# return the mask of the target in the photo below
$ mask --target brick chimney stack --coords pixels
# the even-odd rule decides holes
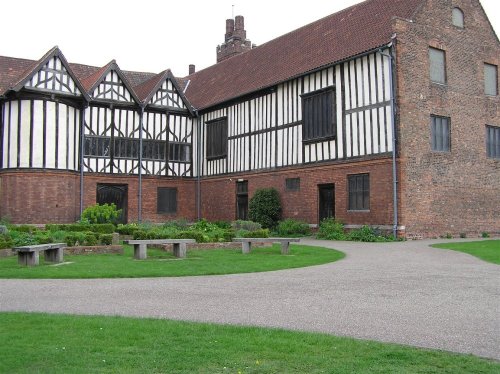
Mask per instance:
[[[254,46],[246,37],[246,31],[244,25],[244,17],[240,15],[235,17],[235,19],[227,19],[226,22],[225,42],[221,45],[217,46],[216,50],[217,54],[217,63],[225,60],[235,55],[251,50]]]
[[[194,64],[190,64],[189,67],[189,75],[191,75],[195,73],[196,71],[195,65]]]

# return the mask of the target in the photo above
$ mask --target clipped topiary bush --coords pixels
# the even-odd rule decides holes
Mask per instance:
[[[311,230],[308,224],[303,222],[292,219],[286,219],[279,222],[276,230],[278,235],[283,236],[305,236],[311,234]]]
[[[251,220],[260,223],[262,227],[272,229],[276,227],[281,217],[281,205],[279,193],[275,188],[264,188],[256,191],[249,203],[249,210],[248,215]]]
[[[99,240],[102,245],[111,245],[112,243],[113,235],[111,234],[100,234],[99,236]]]
[[[115,204],[105,204],[101,205],[97,203],[96,205],[87,207],[82,213],[81,221],[86,221],[92,224],[99,223],[97,224],[108,223],[115,223],[121,214],[121,210],[117,210]]]

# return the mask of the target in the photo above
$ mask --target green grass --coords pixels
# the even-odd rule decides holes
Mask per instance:
[[[125,255],[109,254],[75,255],[64,255],[64,261],[69,263],[56,266],[49,264],[45,264],[41,254],[39,266],[27,267],[18,265],[16,256],[4,258],[0,258],[0,278],[122,278],[145,277],[162,277],[208,275],[259,272],[302,267],[327,263],[339,260],[345,256],[343,253],[330,249],[297,245],[290,245],[290,255],[282,256],[278,244],[271,247],[253,248],[250,254],[243,255],[239,249],[201,250],[188,250],[186,259],[177,259],[171,254],[162,250],[148,249],[148,260],[134,260],[133,255],[133,250],[131,246],[125,246]]]
[[[466,253],[472,255],[481,259],[488,262],[496,264],[500,264],[500,240],[488,240],[486,241],[465,242],[461,243],[447,243],[437,244],[433,245],[433,247],[445,249],[449,249],[458,251]]]
[[[0,363],[0,372],[5,373],[236,373],[433,373],[500,373],[500,363],[478,357],[390,344],[336,337],[329,335],[247,327],[239,327],[170,321],[166,320],[76,316],[18,313],[2,313],[0,317],[0,349],[2,356]]]

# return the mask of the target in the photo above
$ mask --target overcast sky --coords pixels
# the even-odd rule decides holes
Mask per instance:
[[[214,64],[216,57],[216,46],[224,41],[225,20],[234,15],[244,15],[248,39],[258,45],[361,1],[357,0],[308,0],[304,2],[259,0],[140,0],[128,4],[122,0],[86,0],[77,2],[73,0],[18,0],[2,2],[2,18],[1,22],[3,33],[0,43],[0,55],[32,59],[38,59],[55,45],[59,46],[68,61],[97,66],[103,66],[114,58],[122,70],[130,70],[159,73],[169,67],[177,77],[187,76],[189,64],[196,64],[197,71]],[[500,35],[500,0],[480,0],[497,34]]]

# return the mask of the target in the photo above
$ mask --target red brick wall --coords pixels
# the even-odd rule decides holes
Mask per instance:
[[[348,224],[392,225],[393,221],[392,186],[392,161],[388,157],[374,160],[332,164],[328,165],[291,168],[284,170],[245,174],[234,176],[216,177],[203,180],[201,184],[202,194],[202,216],[210,220],[234,220],[236,216],[236,183],[239,179],[248,180],[249,200],[257,189],[273,187],[279,191],[282,203],[284,218],[292,218],[302,220],[311,224],[318,224],[318,184],[335,184],[335,213],[337,218]],[[370,212],[348,212],[347,175],[360,173],[370,173]],[[285,178],[300,178],[300,191],[285,191]]]
[[[196,219],[196,183],[194,179],[176,179],[161,177],[142,177],[142,220],[145,221],[161,223],[170,220],[183,218],[191,221]],[[121,176],[101,174],[85,174],[84,181],[84,207],[96,204],[96,198],[97,184],[103,183],[110,184],[123,184],[128,186],[128,222],[138,222],[138,176]],[[157,214],[157,187],[168,187],[177,188],[177,214]]]
[[[401,188],[403,192],[402,223],[406,225],[407,234],[421,234],[425,236],[436,236],[448,233],[456,235],[460,233],[500,232],[500,160],[487,159],[485,145],[485,124],[500,126],[500,98],[484,96],[483,62],[500,65],[500,47],[478,1],[462,0],[437,0],[428,2],[412,24],[402,20],[396,20],[398,70],[398,102],[400,113]],[[430,114],[451,117],[451,151],[443,153],[431,152]],[[430,82],[429,73],[428,50],[429,46],[446,50],[447,84],[441,85]],[[465,28],[461,29],[451,25],[452,6],[459,6],[465,14]]]
[[[74,222],[79,216],[80,187],[78,174],[69,172],[49,171],[5,171],[0,173],[0,217],[9,219],[13,223],[30,223],[37,224]]]

